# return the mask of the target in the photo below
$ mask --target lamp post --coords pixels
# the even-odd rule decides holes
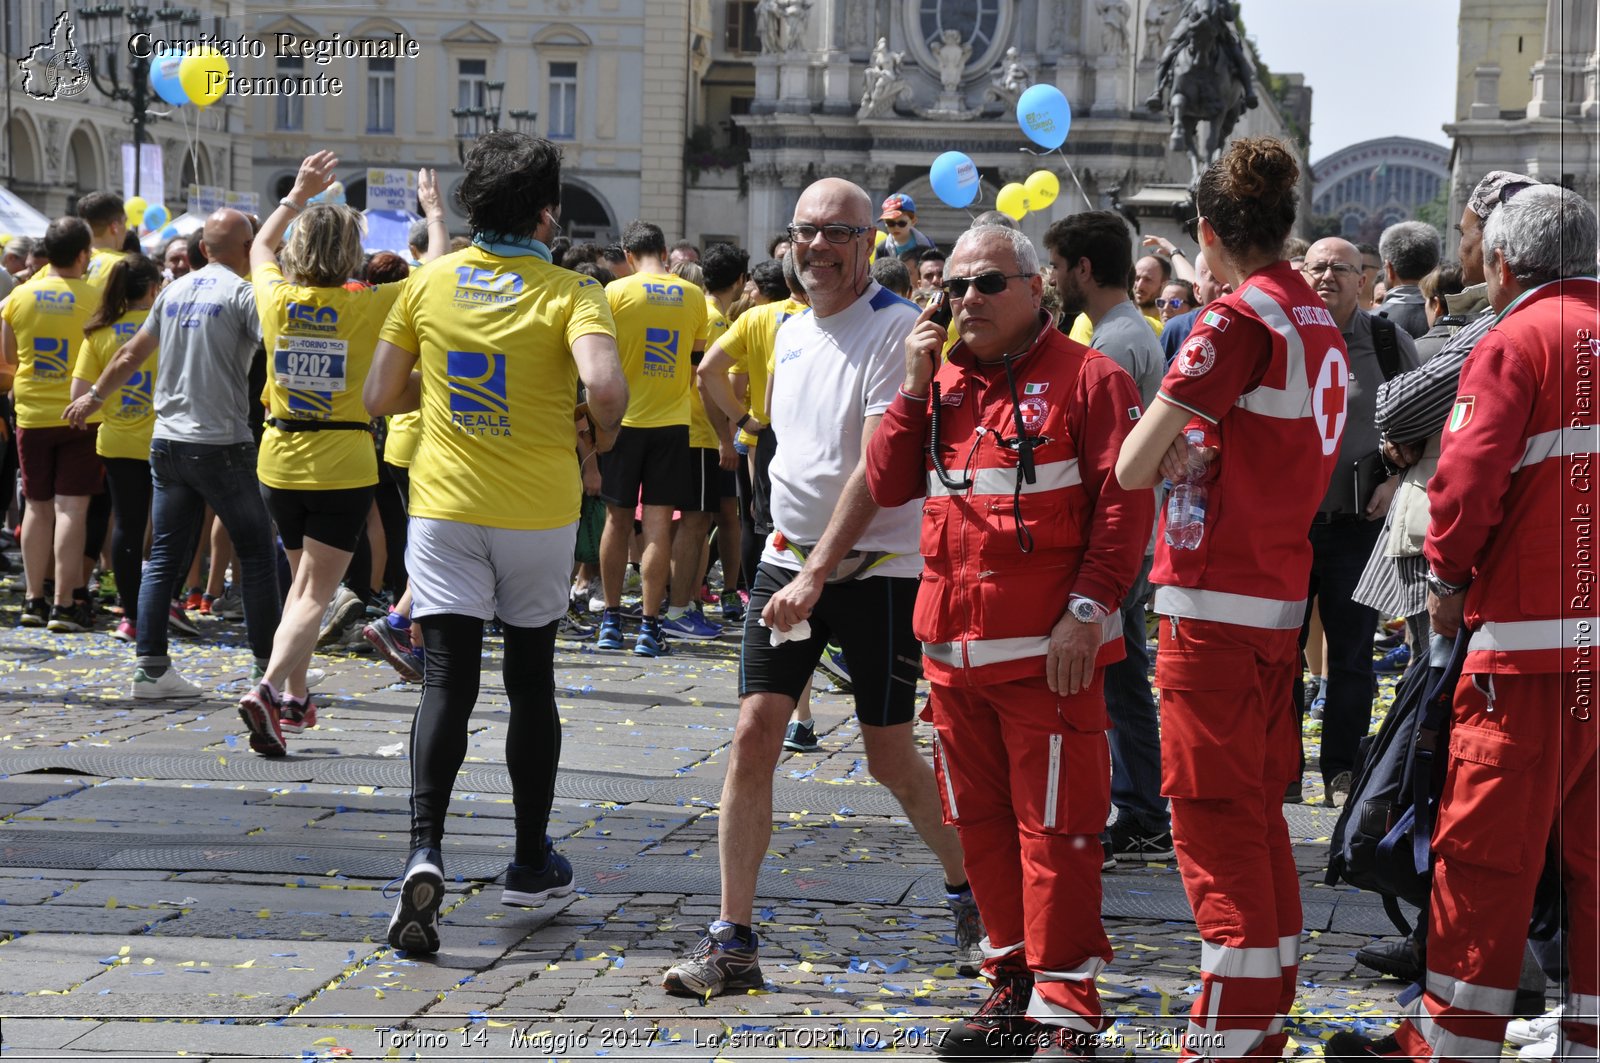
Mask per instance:
[[[147,139],[150,97],[149,75],[151,66],[151,57],[134,55],[127,62],[127,82],[123,80],[119,54],[134,34],[147,33],[158,19],[162,22],[166,36],[170,39],[197,28],[201,20],[199,13],[168,4],[156,11],[146,6],[127,6],[107,3],[89,7],[78,12],[86,25],[90,43],[80,50],[86,55],[89,73],[98,91],[111,99],[131,104],[134,148],[134,195],[141,195],[142,148]]]
[[[501,111],[501,99],[505,83],[497,81],[485,81],[483,85],[485,107],[453,108],[450,113],[456,122],[456,136],[459,161],[463,163],[470,144],[485,133],[498,130]],[[511,116],[515,119],[519,112],[513,111]]]

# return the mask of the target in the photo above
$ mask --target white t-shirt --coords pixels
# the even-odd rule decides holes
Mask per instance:
[[[873,282],[862,296],[845,310],[821,319],[809,310],[787,320],[775,338],[773,371],[769,385],[772,424],[779,443],[769,471],[772,479],[771,509],[774,525],[788,540],[810,546],[820,541],[849,478],[861,460],[864,418],[885,412],[897,393],[904,376],[904,342],[921,310]],[[858,550],[900,553],[863,573],[872,576],[917,576],[923,567],[918,545],[922,506],[915,502],[878,512],[853,547]],[[761,560],[796,571],[802,563],[791,551],[776,551],[769,538]]]

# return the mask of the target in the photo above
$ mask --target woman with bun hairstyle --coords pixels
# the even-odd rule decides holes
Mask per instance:
[[[124,614],[114,631],[115,638],[135,642],[145,537],[152,499],[152,478],[149,457],[155,419],[153,393],[158,357],[154,352],[122,386],[107,396],[95,448],[104,465],[114,511],[112,539],[112,568]],[[140,253],[122,257],[109,269],[101,302],[85,326],[85,341],[73,370],[71,397],[75,400],[89,392],[120,346],[127,342],[142,325],[164,281],[162,265]]]
[[[1155,400],[1125,442],[1115,471],[1129,490],[1197,476],[1206,491],[1203,532],[1173,544],[1165,512],[1152,575],[1160,619],[1156,682],[1161,692],[1163,793],[1171,799],[1173,832],[1179,867],[1202,941],[1201,990],[1194,1002],[1183,1056],[1277,1059],[1285,1052],[1283,1024],[1293,999],[1301,924],[1299,881],[1281,805],[1286,786],[1299,772],[1300,736],[1292,699],[1312,556],[1308,532],[1333,471],[1344,424],[1348,358],[1339,330],[1320,299],[1281,254],[1295,218],[1299,165],[1281,141],[1261,136],[1237,140],[1202,176],[1196,192],[1199,243],[1214,273],[1234,290],[1209,306],[1175,356]]]

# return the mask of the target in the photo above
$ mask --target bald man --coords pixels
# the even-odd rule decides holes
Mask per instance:
[[[831,177],[812,184],[800,195],[788,231],[792,258],[812,311],[789,318],[777,331],[769,390],[771,424],[781,442],[771,465],[771,516],[775,529],[756,569],[741,651],[740,712],[720,802],[721,910],[695,950],[665,973],[663,985],[671,993],[701,998],[763,987],[752,903],[772,832],[772,779],[791,712],[829,640],[842,646],[870,771],[896,798],[914,827],[942,865],[963,965],[976,959],[982,928],[963,869],[962,850],[954,828],[944,823],[933,772],[914,742],[914,702],[922,654],[910,622],[921,570],[919,504],[880,509],[868,493],[864,461],[868,442],[903,380],[903,343],[919,316],[918,307],[872,281],[873,213],[868,194],[851,182]]]
[[[249,423],[248,373],[261,336],[254,295],[247,277],[252,228],[245,214],[225,208],[206,218],[201,244],[209,263],[172,283],[159,294],[144,325],[115,355],[97,381],[65,410],[66,419],[81,425],[160,348],[153,400],[157,417],[151,448],[154,533],[150,561],[141,584],[132,696],[141,699],[195,698],[206,692],[178,675],[167,654],[167,626],[173,595],[188,566],[194,532],[209,504],[232,538],[241,575],[246,629],[255,664],[255,681],[269,658],[280,611],[271,526],[256,477],[256,447]],[[282,746],[256,750],[269,755],[283,755]]]

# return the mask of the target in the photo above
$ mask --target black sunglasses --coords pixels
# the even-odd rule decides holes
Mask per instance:
[[[1036,275],[1031,273],[1003,274],[997,271],[989,271],[974,277],[946,277],[940,286],[953,298],[958,299],[964,298],[970,287],[974,287],[980,294],[989,295],[999,294],[1005,289],[1010,279],[1027,278]]]

